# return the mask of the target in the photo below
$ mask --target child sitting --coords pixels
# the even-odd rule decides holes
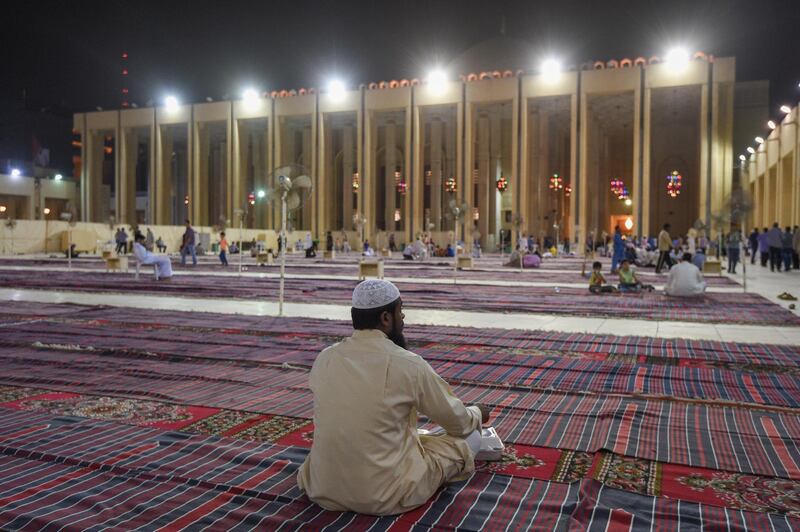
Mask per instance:
[[[601,272],[602,266],[601,262],[595,261],[592,265],[592,272],[589,278],[589,291],[594,294],[601,293],[610,293],[617,292],[617,290],[614,286],[605,284],[607,282]]]
[[[639,292],[643,290],[651,291],[655,288],[651,285],[643,285],[638,279],[634,271],[630,266],[630,261],[627,259],[622,259],[621,266],[618,271],[619,279],[619,290],[622,292]]]

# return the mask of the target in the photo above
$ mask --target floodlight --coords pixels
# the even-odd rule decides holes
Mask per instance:
[[[335,79],[328,82],[328,92],[331,98],[337,101],[342,100],[344,97],[346,89],[344,84],[341,80]]]
[[[243,91],[242,95],[242,99],[245,106],[249,108],[253,108],[257,106],[259,101],[259,92],[252,88],[248,88]]]
[[[776,124],[773,120],[769,120],[767,123],[767,126],[772,130],[776,129]]]
[[[177,111],[179,107],[179,103],[177,98],[172,95],[168,95],[164,100],[164,105],[167,111],[172,112]]]
[[[560,63],[556,59],[550,58],[542,62],[541,68],[541,72],[545,77],[549,79],[553,79],[558,76],[561,72],[562,68]]]
[[[632,201],[629,197],[628,199],[626,199],[624,203],[625,203],[626,206],[630,206],[632,205]]]
[[[44,207],[43,212],[45,215],[49,215],[51,211],[51,209],[49,208],[45,208]]]
[[[57,181],[61,181],[63,178],[64,177],[60,174],[56,174],[54,177],[55,180]]]
[[[755,149],[751,147],[748,147],[747,150],[750,154],[755,154]]]
[[[739,160],[743,162],[746,161],[746,156],[742,154],[739,155]]]
[[[2,213],[6,212],[7,208],[5,205],[0,205],[0,213]]]
[[[19,169],[15,168],[14,168],[12,169],[11,170],[10,175],[15,178],[19,177],[21,176],[21,172]]]
[[[445,90],[447,81],[448,81],[446,73],[440,68],[437,68],[428,73],[426,80],[431,90],[437,93],[441,93]]]
[[[791,108],[787,105],[782,105],[780,108],[780,109],[783,113],[788,114],[791,112]]]
[[[679,47],[671,49],[666,55],[665,60],[666,64],[675,72],[679,72],[685,70],[690,60],[690,53],[684,48]]]
[[[755,141],[759,144],[763,144],[765,141],[763,137],[757,136],[756,138],[755,136]]]
[[[261,189],[257,191],[257,197],[259,198],[263,198],[267,195],[266,194],[265,190]]]

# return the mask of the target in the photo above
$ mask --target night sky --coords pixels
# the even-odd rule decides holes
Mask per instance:
[[[590,60],[661,54],[675,43],[720,56],[736,56],[738,80],[770,79],[773,116],[779,105],[800,100],[800,0],[751,1],[569,1],[372,1],[285,2],[203,1],[19,1],[3,3],[4,24],[0,35],[3,81],[0,85],[0,98],[16,98],[25,91],[27,105],[35,108],[57,106],[67,111],[120,107],[121,52],[129,52],[130,100],[142,106],[173,91],[185,102],[238,96],[244,85],[273,89],[321,86],[334,74],[354,85],[365,82],[423,76],[433,63],[449,61],[471,45],[499,35],[504,17],[507,37],[526,39],[538,54],[554,54],[570,65]],[[538,62],[533,57],[529,69],[536,69]]]

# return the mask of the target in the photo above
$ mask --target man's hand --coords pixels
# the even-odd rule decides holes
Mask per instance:
[[[491,411],[489,407],[483,404],[477,404],[473,406],[477,406],[480,411],[481,411],[482,417],[481,423],[484,424],[488,423],[490,418]]]

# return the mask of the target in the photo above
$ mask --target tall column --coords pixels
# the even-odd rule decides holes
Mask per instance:
[[[474,132],[475,124],[472,117],[474,108],[465,99],[463,103],[459,105],[458,127],[459,163],[460,173],[457,180],[458,186],[458,192],[457,197],[470,206],[470,210],[466,215],[465,227],[467,232],[470,236],[468,249],[471,249],[473,240],[473,231],[479,226],[475,224],[472,208],[476,204],[473,195],[473,171],[475,162],[474,143]],[[480,244],[485,246],[485,238]]]
[[[488,187],[491,176],[490,163],[490,143],[489,143],[490,131],[489,116],[483,115],[478,118],[477,130],[478,142],[477,154],[478,166],[477,197],[475,203],[479,211],[479,222],[478,227],[487,251],[493,251],[488,244],[489,242],[489,194]],[[470,186],[472,186],[472,179],[470,179]]]
[[[530,121],[530,110],[527,97],[522,103],[522,108],[520,112],[520,120],[522,121],[520,129],[521,133],[520,146],[521,153],[519,174],[518,181],[520,189],[519,200],[519,215],[523,218],[524,224],[520,229],[530,234],[535,234],[531,212],[532,210],[532,197],[535,192],[533,188],[533,182],[531,176],[531,165],[530,154],[531,148]]]
[[[595,230],[587,220],[588,176],[589,160],[588,143],[589,133],[588,112],[587,99],[585,94],[581,94],[580,103],[577,107],[578,116],[578,120],[580,124],[579,132],[578,145],[579,163],[577,183],[573,186],[573,194],[576,198],[578,219],[576,226],[581,241],[585,242],[590,232]]]
[[[235,125],[233,118],[233,102],[229,102],[226,123],[226,128],[224,165],[223,169],[225,178],[223,187],[225,200],[220,206],[222,215],[233,224],[234,222],[233,212],[234,206],[234,196],[238,188],[238,184],[234,174],[234,164],[238,157],[238,140],[233,137],[239,135],[234,131]]]
[[[313,151],[312,134],[312,128],[309,126],[304,126],[302,136],[302,164],[313,177],[312,158]],[[302,206],[299,212],[298,221],[302,220],[302,228],[307,231],[312,231],[313,191],[312,195],[308,197]]]
[[[443,123],[443,130],[445,150],[445,161],[443,165],[444,170],[442,175],[442,179],[447,179],[456,175],[455,156],[456,151],[455,146],[455,137],[454,124],[449,121]],[[446,213],[449,208],[449,203],[450,199],[456,199],[453,194],[448,193],[444,203]],[[461,231],[463,229],[459,227],[459,235],[467,244],[471,239],[466,237]],[[440,179],[438,190],[441,195],[444,189]],[[465,215],[465,223],[469,224],[468,215]]]
[[[643,126],[642,164],[642,186],[638,188],[636,179],[634,179],[633,198],[633,207],[634,219],[637,219],[636,213],[641,213],[641,218],[637,220],[638,223],[633,233],[645,236],[650,234],[650,220],[652,207],[650,203],[651,193],[651,122],[652,100],[652,89],[646,87],[644,95]]]
[[[707,215],[710,211],[711,200],[709,186],[709,173],[708,171],[710,156],[708,139],[711,134],[707,118],[709,110],[709,84],[703,84],[701,90],[700,131],[700,175],[698,207],[699,218],[709,224],[710,220]],[[707,234],[706,237],[713,237],[713,234]]]
[[[242,198],[248,194],[242,191],[246,188],[244,179],[248,172],[249,146],[249,137],[244,130],[243,121],[237,120],[232,123],[230,130],[232,134],[230,138],[232,147],[231,167],[231,187],[229,190],[229,203],[231,225],[238,228],[238,220],[234,215],[234,211],[243,207],[244,200]]]
[[[343,128],[343,141],[342,139],[343,153],[342,162],[343,166],[342,179],[342,219],[344,228],[349,230],[352,225],[353,214],[353,198],[352,177],[357,168],[354,158],[356,154],[354,149],[355,135],[355,129],[352,125],[348,125]]]
[[[162,225],[173,224],[173,200],[172,177],[172,167],[171,163],[173,148],[173,136],[172,132],[162,126],[157,126],[157,180],[156,195],[158,198],[158,214],[156,223]],[[175,198],[174,201],[175,208],[183,204],[183,198]]]
[[[430,188],[431,222],[435,224],[438,231],[443,230],[443,224],[441,199],[442,189],[442,144],[443,124],[441,118],[435,117],[431,122],[430,162],[431,172]]]
[[[321,114],[317,123],[319,136],[318,157],[320,161],[317,174],[317,188],[319,192],[318,197],[322,199],[317,209],[320,213],[319,224],[319,231],[320,239],[323,240],[327,230],[336,230],[337,206],[341,198],[337,196],[336,178],[337,174],[334,162],[334,125],[332,119],[328,119]]]
[[[388,121],[384,128],[385,134],[384,153],[385,175],[385,227],[387,231],[392,230],[395,228],[394,219],[396,193],[395,182],[396,156],[396,125],[394,121]]]
[[[427,231],[424,201],[424,188],[425,184],[424,169],[424,160],[425,128],[422,122],[424,114],[420,112],[420,108],[416,106],[412,108],[413,118],[413,137],[414,141],[411,150],[413,152],[414,170],[414,180],[411,184],[411,191],[413,207],[413,229],[413,233],[409,235],[412,240],[416,237],[416,233]]]
[[[497,192],[495,184],[498,177],[504,173],[503,162],[502,157],[503,153],[502,149],[501,118],[499,112],[491,116],[490,121],[489,146],[490,152],[490,173],[486,188],[487,205],[489,214],[488,226],[488,230],[497,236],[499,231],[500,225],[497,212],[499,207],[498,203],[502,201]]]
[[[578,166],[578,146],[579,142],[578,133],[578,94],[573,94],[570,99],[570,171],[569,180],[572,191],[568,200],[570,216],[568,231],[573,241],[577,238],[584,239],[585,234],[578,234],[576,220],[578,209],[576,202],[577,198],[579,167]],[[583,254],[584,247],[581,244],[578,248],[578,253]]]
[[[157,151],[156,146],[156,132],[158,127],[156,121],[155,108],[152,122],[150,127],[148,147],[149,151],[148,162],[148,197],[147,210],[145,214],[145,219],[148,224],[156,224],[156,215],[157,201],[163,201],[163,198],[157,198],[156,182],[157,168],[156,155]]]

